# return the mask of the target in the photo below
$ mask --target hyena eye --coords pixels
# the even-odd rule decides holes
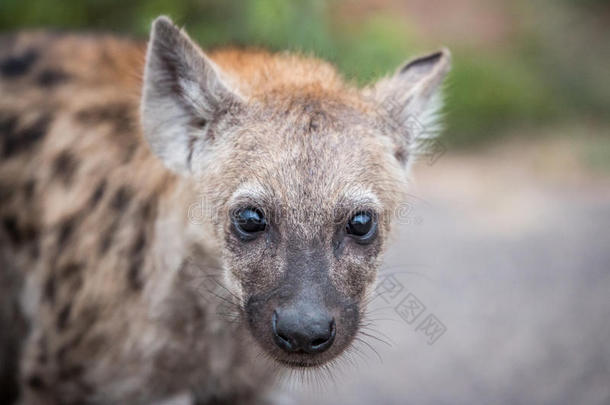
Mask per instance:
[[[374,215],[371,212],[363,211],[354,214],[347,223],[346,228],[346,232],[356,238],[356,240],[362,243],[367,243],[371,242],[376,234],[377,223]]]
[[[248,207],[236,211],[233,216],[233,225],[241,237],[245,239],[251,239],[255,237],[257,233],[264,231],[266,229],[267,223],[262,211],[256,208]]]

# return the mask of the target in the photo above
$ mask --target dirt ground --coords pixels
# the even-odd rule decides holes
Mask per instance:
[[[345,361],[333,369],[332,378],[321,377],[306,385],[289,381],[286,385],[286,403],[358,404],[610,404],[610,178],[584,172],[572,157],[572,145],[556,141],[551,145],[522,144],[506,145],[473,156],[445,155],[432,166],[422,164],[417,167],[411,208],[404,210],[396,239],[388,252],[371,314],[374,325],[366,331],[380,339],[365,336]]]

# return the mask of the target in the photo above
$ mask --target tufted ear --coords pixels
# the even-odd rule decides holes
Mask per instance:
[[[154,153],[161,158],[167,167],[179,173],[187,174],[193,171],[193,162],[200,157],[210,142],[209,125],[217,116],[226,112],[229,106],[240,102],[240,96],[227,85],[219,69],[187,35],[173,24],[168,17],[159,17],[153,23],[147,51],[141,106],[141,119],[144,135]]]
[[[432,139],[439,131],[438,116],[442,108],[441,85],[450,68],[450,53],[446,48],[438,52],[411,60],[406,63],[393,75],[377,82],[371,90],[373,96],[388,119],[392,132],[400,136],[399,143],[406,146],[406,151],[396,154],[399,160],[405,161],[408,155],[413,155],[419,153],[426,153],[417,149],[422,147],[423,141]]]

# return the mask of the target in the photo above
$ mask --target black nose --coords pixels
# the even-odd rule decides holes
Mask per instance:
[[[277,345],[285,351],[290,353],[299,352],[314,354],[323,352],[331,346],[334,340],[336,331],[335,322],[332,316],[325,311],[321,310],[312,310],[312,308],[293,307],[285,309],[276,309],[273,314],[272,324],[274,340]]]

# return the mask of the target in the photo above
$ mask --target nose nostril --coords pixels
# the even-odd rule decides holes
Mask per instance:
[[[285,334],[281,332],[283,331],[278,330],[277,322],[278,318],[277,311],[274,311],[272,318],[272,327],[274,339],[277,345],[284,350],[290,352],[295,350],[294,344],[290,338]]]
[[[327,342],[329,340],[326,338],[318,338],[311,342],[312,343],[312,347],[316,347],[321,345]]]
[[[336,332],[335,320],[332,319],[328,330],[328,334],[317,338],[312,341],[311,342],[310,346],[312,350],[317,352],[321,352],[325,350],[331,346],[334,340]]]
[[[284,333],[278,332],[277,335],[279,338],[289,344],[290,340],[290,338],[283,334]]]

